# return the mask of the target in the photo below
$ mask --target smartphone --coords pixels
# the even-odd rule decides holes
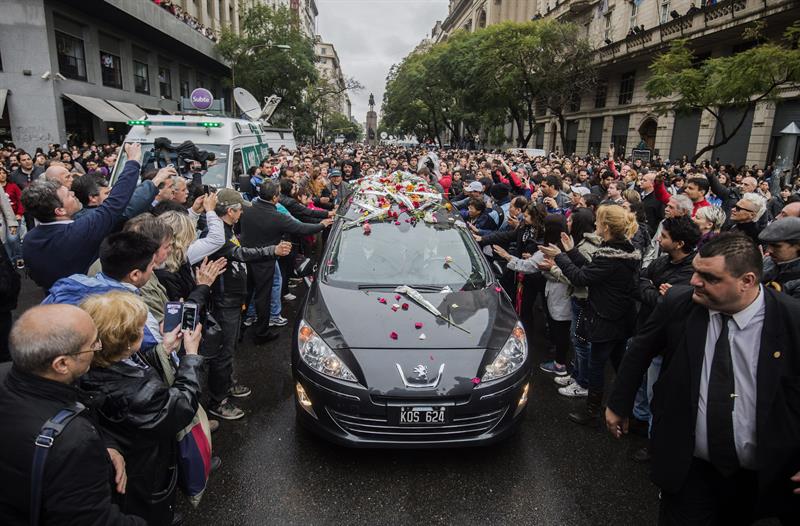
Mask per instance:
[[[181,329],[184,330],[193,331],[197,325],[198,309],[197,304],[191,303],[183,303],[183,310],[181,318]]]
[[[182,324],[183,303],[179,302],[168,302],[165,304],[164,328],[164,333],[170,332],[180,325]]]

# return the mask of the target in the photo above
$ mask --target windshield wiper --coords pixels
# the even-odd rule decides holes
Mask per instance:
[[[398,284],[362,284],[357,286],[358,290],[363,290],[384,289],[393,289],[399,286]]]
[[[362,284],[357,286],[358,290],[390,289],[393,290],[402,285],[398,284]],[[438,292],[442,290],[444,286],[426,285],[412,285],[411,287],[417,290]]]

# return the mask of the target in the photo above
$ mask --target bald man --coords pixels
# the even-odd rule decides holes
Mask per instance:
[[[71,189],[74,176],[63,164],[59,163],[58,164],[52,163],[51,164],[44,173],[45,178],[48,180],[57,182],[69,189]]]
[[[800,202],[793,202],[785,205],[781,211],[776,217],[776,219],[779,219],[787,217],[800,217]]]
[[[0,368],[0,424],[3,428],[0,438],[0,515],[5,525],[30,525],[32,464],[35,449],[34,439],[47,421],[66,408],[80,409],[81,393],[74,385],[75,381],[89,370],[94,353],[100,348],[96,328],[90,316],[79,308],[68,305],[42,305],[26,311],[11,329],[10,342],[13,365],[3,364]],[[40,485],[41,489],[40,524],[144,525],[145,521],[138,517],[123,515],[112,501],[112,491],[125,493],[126,478],[123,459],[116,450],[108,449],[92,420],[88,409],[74,417],[53,440],[48,452]],[[112,488],[108,482],[113,475],[116,487]]]

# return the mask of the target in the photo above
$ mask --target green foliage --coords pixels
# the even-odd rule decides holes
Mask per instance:
[[[800,33],[800,25],[795,24],[784,34],[790,45],[778,42],[765,42],[734,55],[710,58],[699,64],[686,39],[674,41],[667,52],[657,57],[650,66],[651,76],[646,85],[647,96],[654,99],[669,99],[658,103],[659,112],[702,110],[709,112],[719,122],[722,133],[715,137],[713,144],[706,145],[692,157],[694,161],[704,153],[728,142],[739,130],[745,119],[745,112],[733,127],[725,128],[721,116],[730,109],[753,104],[764,99],[775,99],[777,87],[786,84],[797,84],[800,80],[800,51],[791,43]],[[751,36],[760,32],[761,27],[748,30]]]
[[[419,47],[389,72],[383,107],[383,118],[387,128],[423,138],[430,137],[440,141],[443,130],[449,130],[454,142],[458,141],[463,132],[471,135],[481,129],[490,129],[510,121],[514,122],[520,147],[528,144],[536,121],[534,108],[536,99],[541,98],[552,108],[563,108],[575,95],[588,89],[594,82],[594,71],[591,65],[591,50],[587,42],[579,37],[577,26],[550,20],[540,20],[523,23],[506,22],[489,26],[471,33],[466,31],[454,32],[445,42]]]
[[[325,135],[326,140],[333,141],[338,135],[343,135],[348,142],[353,142],[361,140],[363,133],[362,127],[358,124],[352,121],[346,116],[340,113],[332,113],[324,123]]]
[[[248,90],[259,100],[276,93],[283,99],[272,120],[275,125],[293,126],[297,135],[302,138],[313,136],[314,117],[305,93],[318,81],[313,42],[300,31],[297,15],[285,6],[273,7],[257,3],[243,13],[239,36],[228,30],[224,31],[216,47],[221,56],[232,65],[236,85]],[[279,49],[276,45],[289,46],[289,49]]]

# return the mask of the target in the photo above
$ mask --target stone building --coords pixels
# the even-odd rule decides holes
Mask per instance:
[[[318,71],[321,76],[330,81],[332,87],[338,92],[328,98],[332,101],[333,109],[343,114],[349,119],[352,117],[352,106],[351,101],[346,90],[346,83],[338,54],[333,44],[324,42],[318,37],[315,41],[315,50],[316,66]]]
[[[221,80],[229,78],[230,70],[214,50],[216,34],[226,25],[239,30],[239,0],[172,0],[187,16],[181,18],[150,0],[3,0],[0,21],[0,142],[13,141],[19,148],[32,149],[54,143],[119,140],[127,130],[126,121],[141,118],[146,111],[152,113],[177,111],[180,99],[198,87],[208,88],[217,98],[229,98]]]
[[[651,61],[676,38],[689,38],[698,59],[730,55],[754,45],[742,39],[743,30],[757,20],[765,23],[768,36],[780,36],[784,29],[800,17],[800,2],[789,0],[724,0],[694,4],[688,0],[451,0],[448,17],[433,27],[433,41],[442,41],[453,31],[464,28],[471,31],[505,20],[523,21],[541,17],[575,22],[595,49],[600,71],[600,82],[595,92],[586,94],[567,116],[566,144],[561,144],[557,122],[542,109],[538,110],[536,130],[530,146],[571,153],[603,153],[612,142],[620,150],[630,151],[642,142],[663,158],[675,159],[692,154],[712,142],[719,129],[713,117],[705,111],[682,115],[655,113],[655,102],[647,98],[645,88]],[[793,122],[800,124],[800,91],[786,88],[778,92],[779,102],[762,101],[747,108],[744,126],[729,143],[705,154],[703,158],[748,165],[777,161],[788,164],[798,163],[798,148],[786,148],[789,138],[780,132]],[[737,122],[742,113],[728,112],[725,122]],[[507,134],[515,133],[509,126]]]

